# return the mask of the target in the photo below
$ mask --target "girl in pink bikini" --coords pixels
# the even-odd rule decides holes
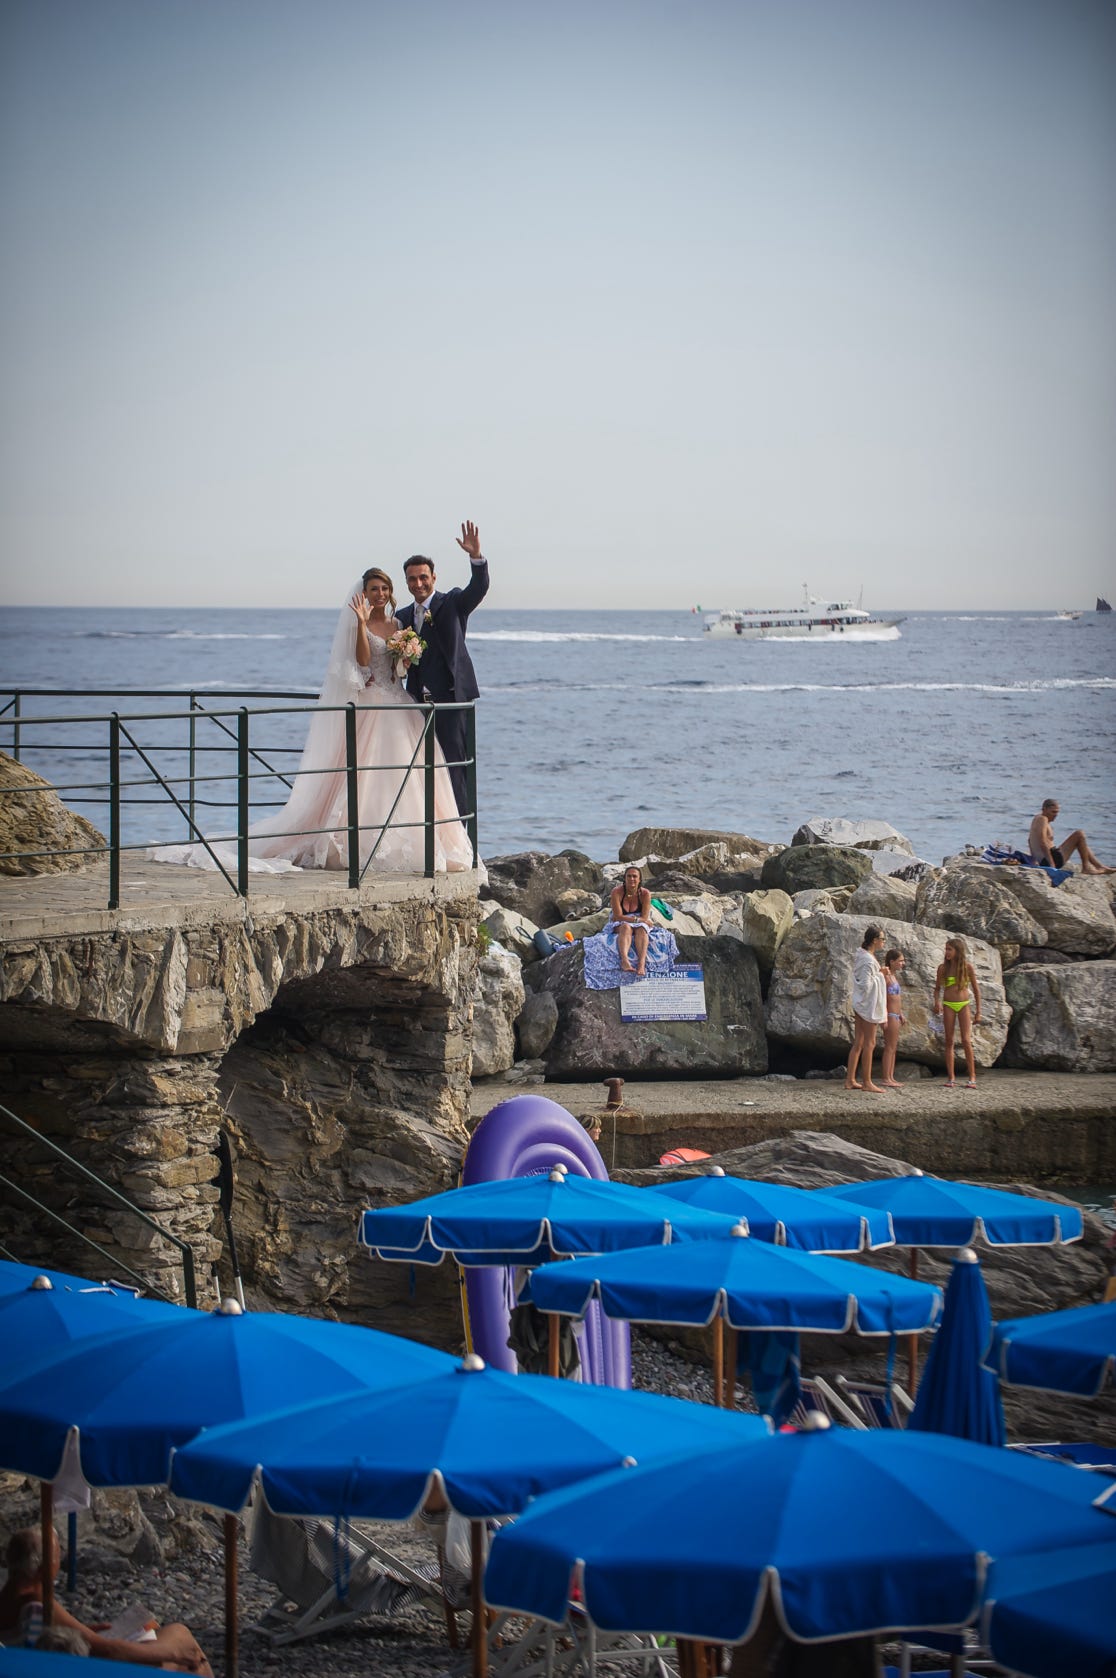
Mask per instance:
[[[887,1016],[883,1026],[883,1045],[881,1065],[881,1083],[883,1087],[902,1089],[903,1085],[895,1077],[895,1066],[900,1029],[905,1022],[905,1016],[902,1011],[900,976],[905,965],[905,957],[899,949],[892,948],[887,951],[881,963],[885,984]]]
[[[974,969],[968,958],[967,947],[961,937],[953,937],[946,942],[943,962],[937,969],[933,1002],[933,1014],[943,1016],[945,1061],[947,1076],[946,1088],[956,1087],[954,1053],[955,1031],[959,1025],[968,1073],[967,1089],[976,1089],[975,1060],[972,1042],[972,1025],[981,1022],[981,999]]]

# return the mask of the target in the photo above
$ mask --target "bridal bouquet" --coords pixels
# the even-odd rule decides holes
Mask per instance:
[[[413,629],[405,628],[397,631],[387,639],[387,648],[392,661],[392,679],[396,680],[396,672],[401,669],[405,672],[418,663],[426,647],[426,643]]]

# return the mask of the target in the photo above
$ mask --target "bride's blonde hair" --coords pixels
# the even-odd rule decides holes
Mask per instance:
[[[389,591],[389,604],[393,612],[396,606],[393,581],[386,572],[376,566],[365,571],[362,577],[362,588],[366,586],[370,580],[377,580],[386,584]]]

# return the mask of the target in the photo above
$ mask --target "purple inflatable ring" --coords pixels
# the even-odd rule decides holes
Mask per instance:
[[[465,1184],[541,1174],[561,1163],[570,1173],[607,1181],[609,1175],[597,1148],[579,1121],[558,1104],[540,1095],[524,1094],[501,1102],[488,1113],[476,1129],[465,1156],[462,1179]],[[512,1296],[512,1271],[504,1266],[465,1271],[470,1344],[489,1366],[515,1372],[518,1364],[507,1343]],[[586,1315],[583,1334],[578,1343],[584,1381],[626,1389],[631,1387],[630,1325],[605,1319],[595,1301]]]

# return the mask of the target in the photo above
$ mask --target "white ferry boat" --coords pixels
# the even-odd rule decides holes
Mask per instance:
[[[704,634],[721,637],[734,636],[742,640],[789,639],[829,640],[841,638],[880,641],[899,639],[903,617],[878,617],[848,602],[826,602],[811,595],[805,584],[803,603],[796,607],[725,610],[704,615]]]

